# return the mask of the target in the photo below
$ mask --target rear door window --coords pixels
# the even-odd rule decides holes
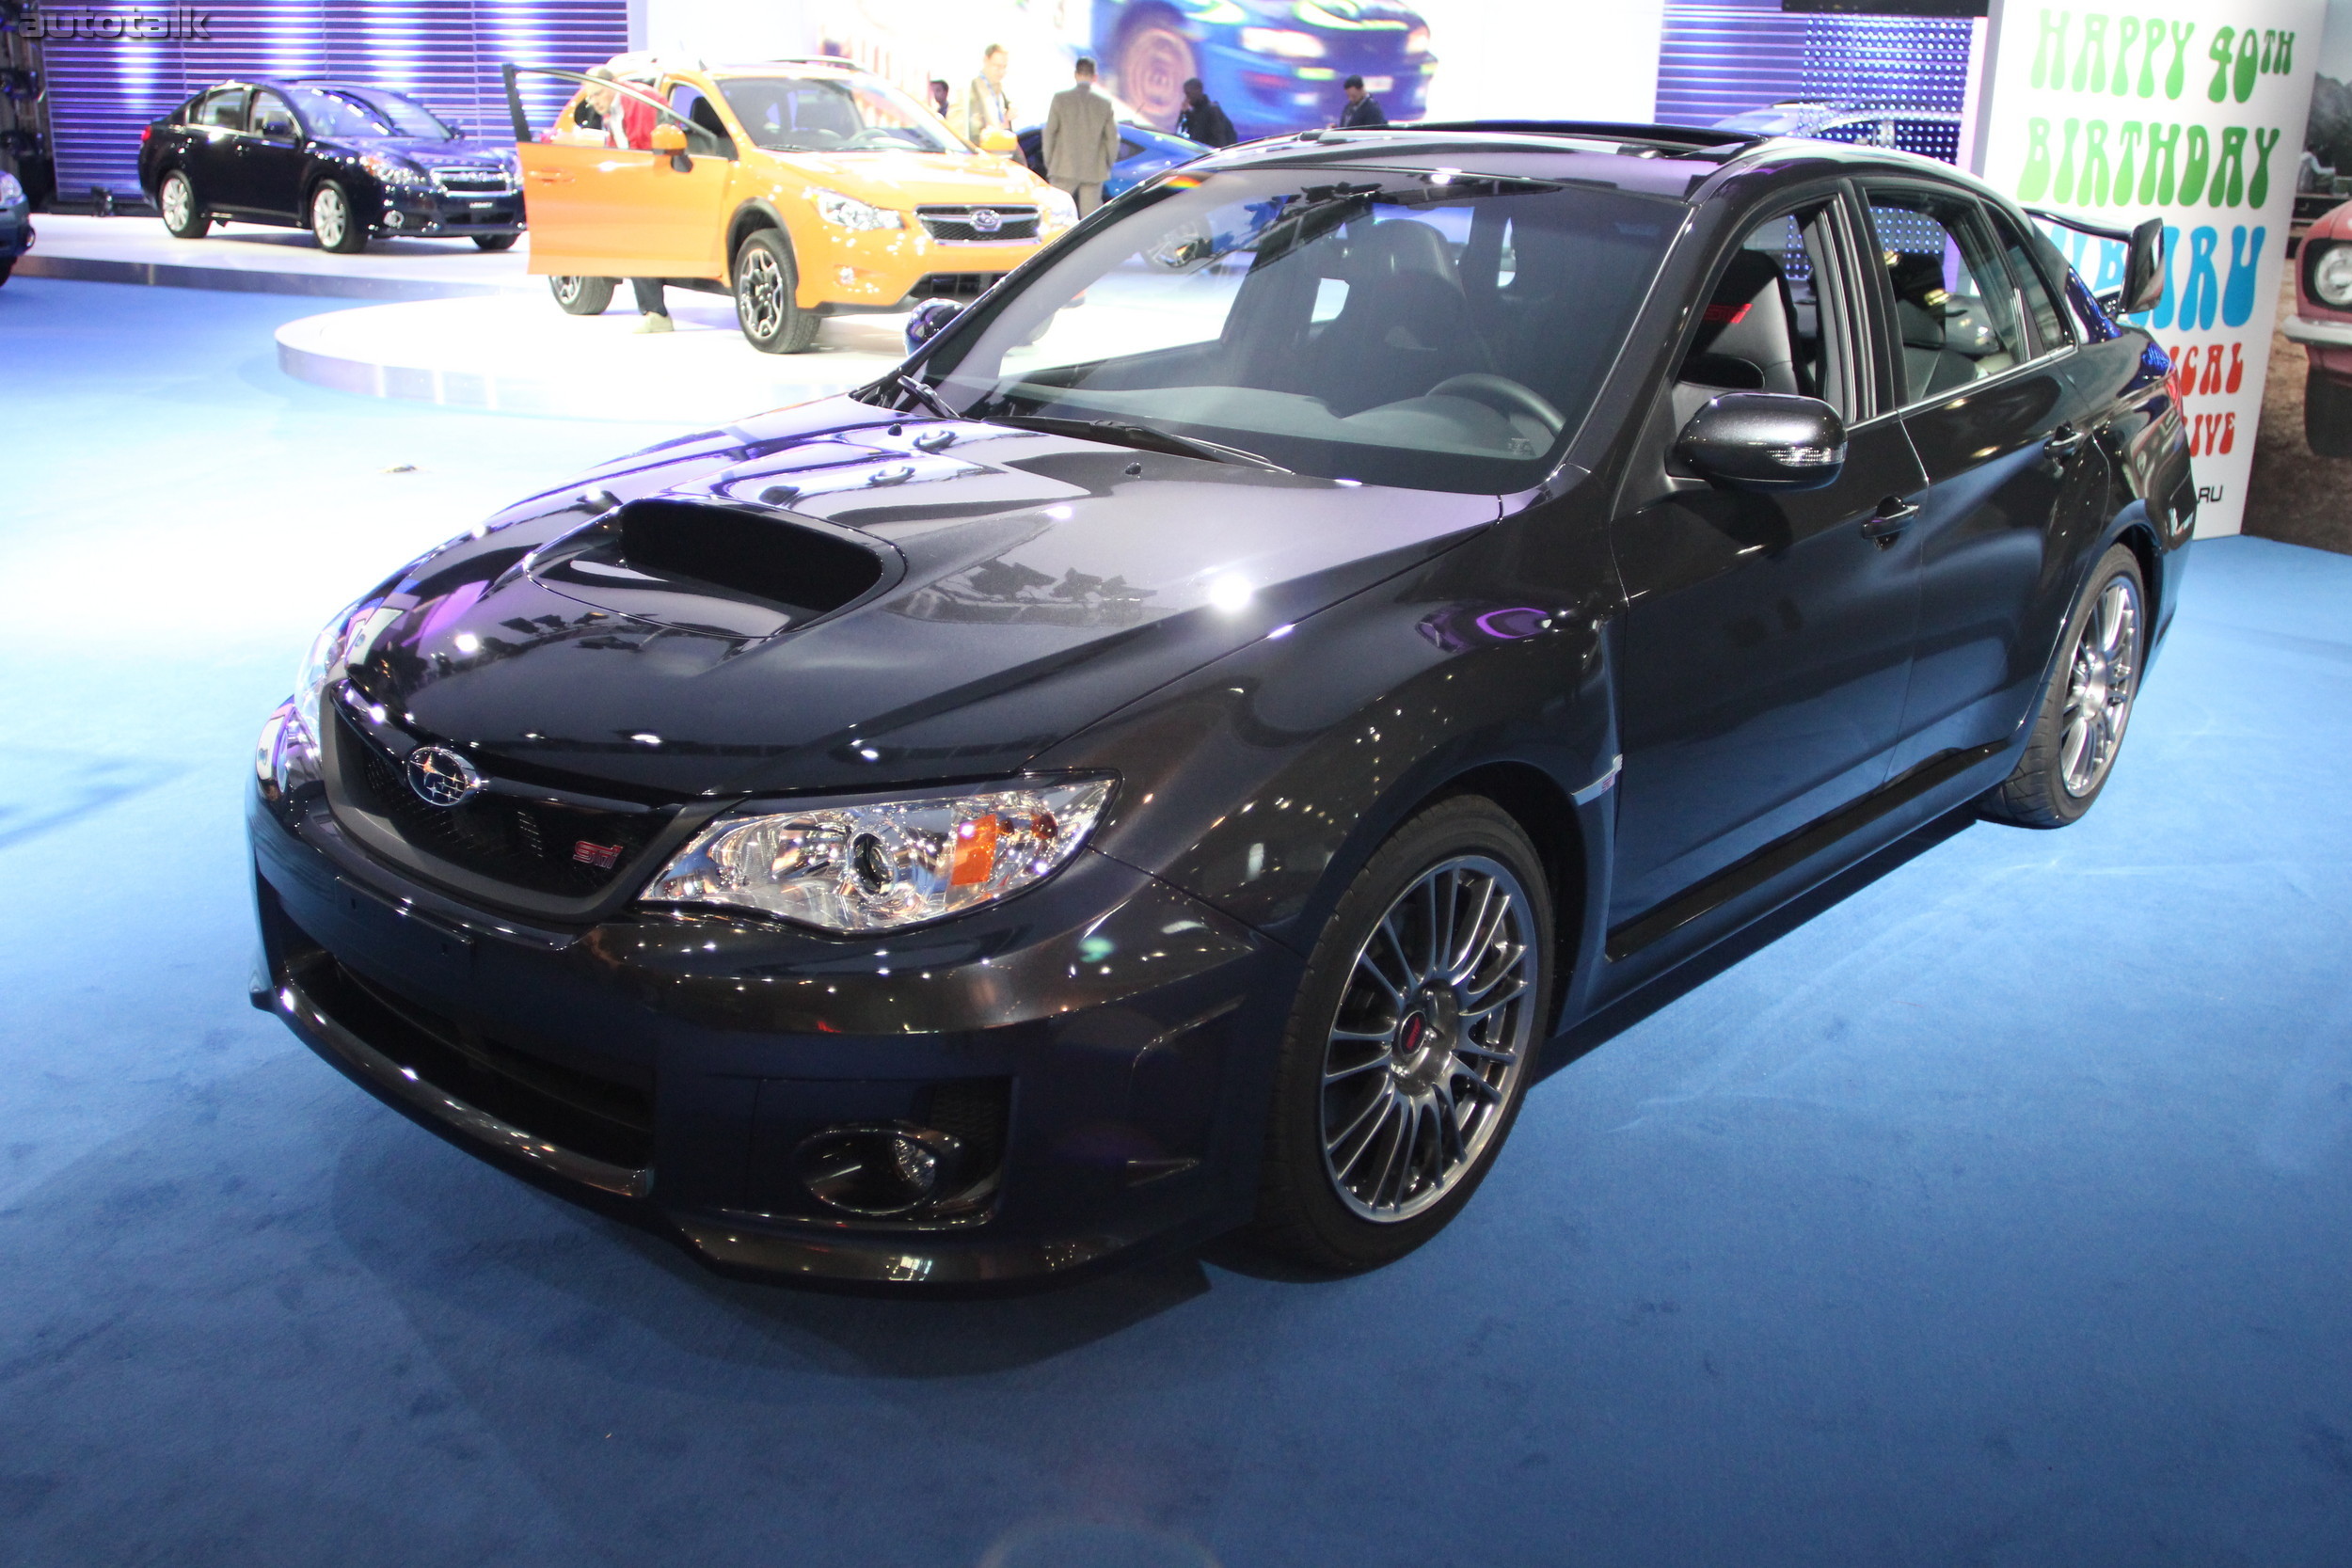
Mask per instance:
[[[1868,216],[1891,289],[1904,404],[1927,402],[2007,371],[2031,357],[2013,288],[1980,212],[1974,200],[1956,193],[1873,187],[1868,188]]]
[[[2038,355],[2054,353],[2071,345],[2072,339],[2057,303],[2036,264],[2027,240],[2004,214],[1994,214],[1994,220],[2011,278],[2018,291]]]

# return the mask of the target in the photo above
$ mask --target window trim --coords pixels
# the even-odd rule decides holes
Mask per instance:
[[[1982,198],[1971,190],[1937,182],[1897,175],[1891,178],[1866,174],[1855,178],[1852,193],[1858,206],[1857,221],[1872,241],[1868,254],[1877,255],[1876,230],[1867,217],[1873,191],[1893,191],[1961,200],[1975,213],[1980,240],[1994,242],[1994,255],[2009,289],[2021,337],[2031,350],[2036,341],[2023,299],[2015,286]],[[2000,372],[1929,396],[1910,399],[1907,373],[1894,412],[1906,416],[1937,408],[1958,397],[1964,397],[2022,373],[2045,371],[2078,346],[2071,342],[2048,353],[2031,353]],[[1875,279],[1870,288],[1876,299],[1888,351],[1885,356],[1891,374],[1899,363],[1894,350],[1900,338],[1894,330],[1896,302],[1883,265],[1870,269]]]

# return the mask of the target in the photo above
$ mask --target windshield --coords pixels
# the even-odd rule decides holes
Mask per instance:
[[[909,150],[935,153],[969,150],[945,126],[909,97],[878,81],[829,78],[722,77],[716,84],[756,146],[776,151],[851,151]]]
[[[1320,168],[1180,175],[1146,193],[1137,211],[1057,255],[1019,290],[946,341],[925,370],[946,404],[973,418],[1040,417],[1136,424],[1245,449],[1301,473],[1423,488],[1500,493],[1537,483],[1584,415],[1677,228],[1680,203],[1592,184],[1428,171]]]
[[[296,109],[313,135],[324,137],[368,137],[394,135],[439,140],[452,139],[456,133],[421,105],[392,94],[311,87],[292,88]]]

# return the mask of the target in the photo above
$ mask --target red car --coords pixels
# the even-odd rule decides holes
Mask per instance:
[[[2336,207],[2313,224],[2302,239],[2298,265],[2296,315],[2285,324],[2284,335],[2306,347],[2309,357],[2305,420],[2307,443],[2316,455],[2352,459],[2352,201]]]

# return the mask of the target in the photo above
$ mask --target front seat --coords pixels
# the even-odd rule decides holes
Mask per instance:
[[[1721,388],[1796,394],[1812,392],[1796,361],[1791,328],[1794,313],[1786,275],[1778,258],[1758,249],[1739,249],[1705,309],[1705,321],[1678,380]]]
[[[1339,275],[1349,290],[1339,314],[1317,334],[1306,356],[1306,388],[1341,416],[1419,396],[1454,374],[1493,371],[1493,362],[1461,285],[1451,247],[1440,230],[1415,219],[1389,219],[1349,237]]]

